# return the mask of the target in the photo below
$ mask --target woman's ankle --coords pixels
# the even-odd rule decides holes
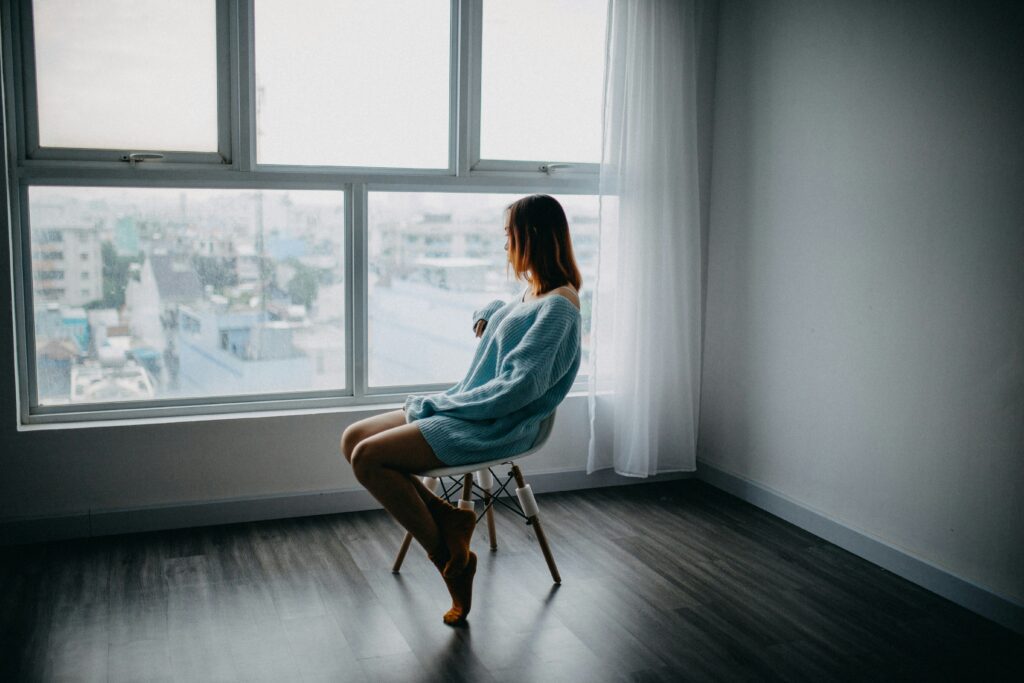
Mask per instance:
[[[438,547],[432,553],[428,553],[428,558],[438,569],[443,575],[443,570],[450,559],[450,553],[446,543],[442,540]]]
[[[426,506],[429,512],[439,527],[446,524],[450,521],[452,514],[459,511],[458,507],[448,502],[442,498],[436,497],[432,500],[426,502]]]

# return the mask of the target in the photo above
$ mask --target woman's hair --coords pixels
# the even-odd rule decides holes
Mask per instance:
[[[525,279],[531,286],[535,295],[569,284],[578,291],[582,284],[582,279],[575,259],[566,216],[562,206],[552,196],[536,194],[519,199],[508,207],[508,251],[509,263],[517,279]]]

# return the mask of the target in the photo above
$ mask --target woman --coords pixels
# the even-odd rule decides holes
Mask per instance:
[[[540,424],[566,396],[576,376],[580,361],[579,271],[575,262],[566,216],[560,204],[550,196],[533,194],[508,206],[505,224],[507,260],[517,279],[525,279],[528,285],[520,300],[510,302],[494,301],[473,315],[475,335],[481,339],[465,379],[443,393],[408,396],[403,409],[362,420],[346,429],[341,441],[342,454],[351,464],[356,478],[420,543],[442,575],[452,597],[452,608],[443,616],[446,625],[462,624],[469,613],[477,558],[469,549],[476,513],[455,507],[428,491],[415,474],[434,468],[469,464],[511,456],[529,449],[535,440]]]

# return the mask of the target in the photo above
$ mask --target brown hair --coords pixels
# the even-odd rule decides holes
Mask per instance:
[[[570,283],[578,292],[582,284],[582,279],[575,259],[566,215],[561,205],[552,196],[536,194],[524,197],[511,204],[507,209],[508,251],[509,265],[514,270],[516,279],[525,279],[535,294],[541,294]]]

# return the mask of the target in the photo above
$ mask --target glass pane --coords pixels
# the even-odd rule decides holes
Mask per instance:
[[[257,154],[259,163],[424,168],[448,168],[450,14],[450,0],[418,0],[371,2],[348,0],[257,0],[255,7],[255,61],[257,128]]]
[[[481,158],[488,159],[586,162],[599,163],[600,157],[604,45],[607,2],[603,0],[483,0],[483,17],[481,96]]]
[[[339,389],[345,387],[344,196],[341,192],[301,191],[32,187],[29,194],[37,391],[40,405]]]
[[[508,301],[523,291],[525,284],[506,277],[504,209],[522,195],[502,194],[414,193],[372,192],[369,196],[368,290],[369,304],[369,382],[372,387],[456,382],[465,374],[478,340],[472,332],[472,313],[497,297]],[[582,275],[581,309],[584,320],[584,353],[589,349],[590,284],[596,271],[598,198],[594,196],[557,196],[567,214],[575,252]]]
[[[216,5],[214,0],[89,0],[34,0],[33,9],[40,145],[50,147],[217,152],[217,127]]]

